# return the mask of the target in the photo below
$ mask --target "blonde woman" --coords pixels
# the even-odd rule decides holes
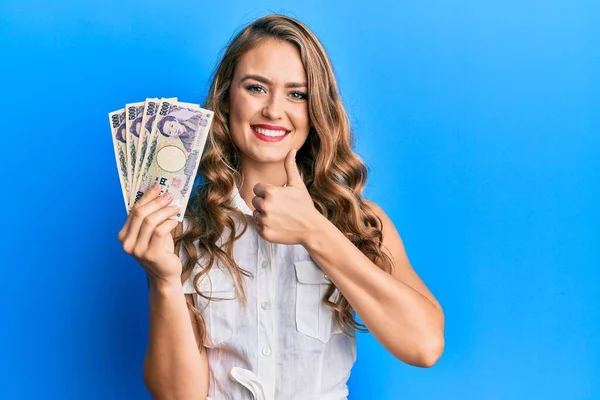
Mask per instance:
[[[411,266],[394,225],[382,209],[361,196],[367,176],[365,166],[352,149],[351,131],[329,58],[315,35],[303,23],[284,15],[270,15],[252,22],[231,41],[216,71],[205,106],[214,111],[214,121],[199,171],[202,182],[192,197],[182,226],[170,219],[178,210],[167,206],[171,199],[154,188],[137,203],[119,234],[124,250],[135,257],[148,273],[151,331],[143,369],[145,384],[155,399],[271,400],[275,399],[338,400],[348,397],[347,381],[356,358],[355,331],[367,329],[389,352],[405,363],[428,368],[438,360],[444,348],[444,319],[442,309]]]

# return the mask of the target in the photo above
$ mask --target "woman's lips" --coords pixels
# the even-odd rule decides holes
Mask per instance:
[[[289,131],[286,131],[286,133],[282,135],[278,136],[271,136],[265,135],[257,131],[254,126],[251,126],[251,129],[255,136],[260,139],[267,142],[279,142],[285,139],[289,133]]]

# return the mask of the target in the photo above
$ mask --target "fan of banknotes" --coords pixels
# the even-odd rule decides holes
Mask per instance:
[[[213,112],[202,108],[197,104],[178,102],[176,98],[150,98],[143,102],[126,104],[125,108],[109,113],[109,118],[117,167],[127,213],[136,202],[156,183],[161,184],[161,193],[170,192],[173,197],[171,204],[181,207],[176,219],[181,222],[187,206],[199,163],[203,152],[213,118]]]

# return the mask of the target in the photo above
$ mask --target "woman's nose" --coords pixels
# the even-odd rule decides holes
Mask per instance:
[[[264,116],[273,120],[281,119],[284,113],[284,108],[282,96],[278,94],[272,94],[269,98],[264,106],[262,113]]]

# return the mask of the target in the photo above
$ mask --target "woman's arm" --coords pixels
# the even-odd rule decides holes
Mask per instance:
[[[149,392],[155,400],[198,400],[207,398],[209,379],[208,362],[206,352],[199,343],[198,327],[195,316],[192,311],[188,309],[186,301],[193,305],[193,299],[191,295],[185,295],[180,284],[160,283],[150,278],[149,283],[150,332],[148,345],[144,362],[143,373],[144,381]]]
[[[208,387],[208,364],[205,351],[200,352],[201,347],[197,344],[197,328],[194,317],[189,313],[186,301],[194,301],[190,298],[186,300],[181,282],[182,264],[174,243],[174,235],[179,235],[184,227],[173,218],[179,211],[179,207],[168,207],[173,198],[170,193],[160,194],[162,186],[155,184],[133,206],[124,225],[118,235],[125,252],[133,256],[147,272],[149,293],[150,326],[149,341],[143,368],[144,381],[149,391],[155,399],[162,400],[175,399],[196,400],[206,398]]]
[[[323,217],[303,243],[310,255],[347,299],[362,321],[377,340],[397,358],[409,364],[424,367],[429,367],[435,364],[443,352],[444,344],[444,316],[441,307],[410,265],[401,239],[392,222],[381,208],[369,201],[373,209],[383,222],[383,247],[394,263],[392,275],[382,270],[373,263],[329,221]]]

